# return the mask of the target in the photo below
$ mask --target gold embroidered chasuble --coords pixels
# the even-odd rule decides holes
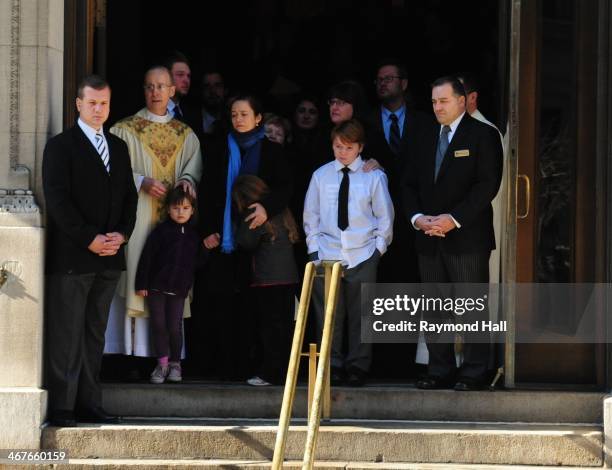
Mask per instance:
[[[145,108],[135,115],[121,120],[110,131],[125,141],[129,151],[135,183],[139,194],[136,225],[126,249],[126,260],[127,268],[119,284],[118,292],[126,301],[127,315],[135,317],[148,317],[148,310],[143,298],[135,295],[134,286],[135,275],[140,255],[147,237],[156,224],[165,217],[163,201],[150,196],[141,189],[142,180],[146,176],[159,180],[170,190],[178,180],[184,179],[192,183],[195,188],[200,178],[202,170],[202,160],[199,141],[191,129],[183,123],[173,118],[168,114],[160,116],[151,113]],[[189,302],[186,298],[185,317],[190,315]]]

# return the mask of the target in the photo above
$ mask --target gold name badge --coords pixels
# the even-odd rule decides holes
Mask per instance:
[[[457,158],[462,157],[466,157],[470,155],[470,151],[467,149],[463,150],[458,150],[454,152],[454,157]]]

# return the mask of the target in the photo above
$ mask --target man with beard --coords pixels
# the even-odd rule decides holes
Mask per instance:
[[[209,136],[219,134],[224,134],[223,129],[223,108],[227,94],[227,89],[224,82],[222,74],[218,71],[211,69],[203,74],[202,83],[202,95],[203,99],[202,114],[202,126],[205,136]]]
[[[397,213],[402,213],[400,182],[406,163],[413,153],[421,129],[424,123],[431,123],[432,119],[422,113],[411,110],[407,104],[406,97],[408,88],[407,71],[406,67],[395,59],[386,59],[379,63],[374,82],[380,105],[370,117],[370,122],[366,127],[369,131],[366,152],[368,156],[379,161],[388,176],[390,194]],[[396,217],[393,228],[394,240],[389,249],[389,255],[381,259],[378,282],[419,282],[416,256],[414,248],[414,230],[410,230],[405,218]]]

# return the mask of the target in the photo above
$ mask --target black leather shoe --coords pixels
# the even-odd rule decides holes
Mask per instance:
[[[346,382],[348,386],[356,387],[360,387],[364,385],[367,373],[361,369],[357,368],[350,368],[347,372],[348,374]]]
[[[107,414],[101,407],[97,407],[78,411],[78,421],[81,422],[93,423],[110,424],[120,424],[122,421],[120,417]]]
[[[460,378],[455,385],[454,388],[455,391],[476,391],[484,389],[484,381],[470,378]]]
[[[345,380],[343,369],[338,367],[331,367],[330,376],[330,382],[332,386],[340,386],[344,384],[344,378]]]
[[[428,390],[441,389],[448,389],[452,388],[452,383],[447,379],[435,376],[427,376],[416,381],[416,387],[420,389]]]
[[[60,427],[74,427],[78,424],[72,411],[62,410],[58,410],[51,413],[49,419],[50,425]]]

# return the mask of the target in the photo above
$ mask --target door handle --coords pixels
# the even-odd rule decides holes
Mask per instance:
[[[524,174],[519,174],[517,177],[517,183],[516,200],[515,202],[518,209],[518,181],[522,179],[525,181],[525,196],[526,206],[524,214],[517,214],[517,219],[524,219],[528,217],[530,209],[530,195],[531,191],[530,186],[530,180],[528,176]]]

